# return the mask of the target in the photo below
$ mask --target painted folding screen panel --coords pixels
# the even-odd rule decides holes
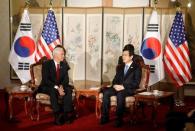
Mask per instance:
[[[41,34],[43,25],[43,9],[39,8],[29,8],[30,19],[32,24],[32,31],[35,42],[37,42],[37,41],[39,38]]]
[[[139,51],[142,41],[142,37],[143,33],[142,35],[143,21],[143,9],[141,8],[133,8],[131,9],[125,9],[124,26],[124,45],[129,44],[133,44],[135,48],[135,53],[138,54],[140,53],[140,49]]]
[[[102,9],[100,8],[94,8],[92,9],[87,9],[87,13],[86,18],[87,22],[86,29],[86,80],[89,81],[95,82],[100,84],[101,82],[101,62],[102,44]]]
[[[64,30],[64,46],[67,51],[66,57],[67,55],[67,61],[74,65],[75,66],[71,68],[74,69],[74,80],[85,80],[85,10],[83,9],[75,9],[77,8],[71,9],[66,9],[64,8],[63,26]]]
[[[123,43],[123,9],[117,9],[105,8],[104,11],[104,19],[103,44],[103,70],[102,74],[103,82],[108,82],[112,81],[116,72],[116,67],[118,60],[119,56],[121,55]]]

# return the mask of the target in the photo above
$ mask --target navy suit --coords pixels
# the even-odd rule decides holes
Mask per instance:
[[[54,88],[55,85],[62,85],[64,89],[65,94],[62,99],[63,99],[63,110],[64,112],[68,112],[72,111],[72,89],[69,85],[68,69],[69,70],[70,68],[66,61],[60,62],[60,74],[59,81],[57,81],[56,76],[56,68],[54,60],[49,60],[45,62],[44,62],[42,66],[42,80],[38,90],[38,92],[45,93],[49,95],[50,97],[51,105],[54,112],[59,112],[60,110],[60,105],[58,104],[58,100],[59,94],[57,90],[57,89]]]
[[[103,118],[107,119],[109,116],[110,98],[111,96],[116,95],[117,99],[117,103],[116,114],[119,119],[121,119],[122,118],[125,106],[125,97],[133,95],[135,91],[138,87],[141,79],[141,70],[140,66],[138,66],[134,61],[130,66],[125,76],[124,73],[124,69],[125,65],[124,64],[119,68],[118,68],[115,76],[112,83],[112,87],[106,88],[103,91],[103,96],[102,113],[102,118],[105,119]],[[116,91],[113,87],[115,85],[123,85],[125,89],[120,91]]]

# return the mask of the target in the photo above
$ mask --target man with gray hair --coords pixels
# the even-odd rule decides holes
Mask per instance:
[[[61,125],[65,122],[67,122],[69,121],[68,114],[70,112],[73,110],[72,95],[72,89],[69,85],[69,81],[68,70],[70,69],[69,66],[65,60],[65,56],[66,52],[62,45],[57,45],[54,49],[52,53],[53,53],[53,59],[47,61],[43,63],[42,68],[42,80],[40,85],[38,89],[38,92],[45,93],[49,95],[52,108],[54,113],[55,119],[55,124],[57,125]],[[61,106],[58,102],[58,99],[60,95],[62,98],[62,108]],[[61,112],[61,108],[63,109]]]

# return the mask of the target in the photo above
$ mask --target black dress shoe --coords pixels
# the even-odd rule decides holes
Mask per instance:
[[[115,121],[115,125],[113,126],[117,127],[117,128],[122,126],[123,124],[123,120],[122,119],[118,119]]]
[[[75,114],[70,114],[72,115],[69,115],[65,122],[66,124],[70,124],[77,118]]]
[[[59,114],[55,116],[55,125],[63,125],[64,123],[64,119],[62,114]]]
[[[67,113],[64,113],[63,115],[64,123],[67,124],[71,124],[73,121],[74,120],[70,118],[72,117],[69,117]]]
[[[109,118],[105,117],[102,117],[100,120],[100,125],[103,125],[109,122]]]

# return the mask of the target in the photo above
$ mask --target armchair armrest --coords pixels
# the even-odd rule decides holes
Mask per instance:
[[[103,83],[100,88],[100,92],[103,92],[101,91],[112,86],[110,83]]]
[[[135,90],[135,94],[143,92],[147,90],[148,89],[144,89],[140,88]]]
[[[35,83],[30,82],[29,85],[29,86],[32,90],[36,90],[38,87],[38,85],[33,84]]]

